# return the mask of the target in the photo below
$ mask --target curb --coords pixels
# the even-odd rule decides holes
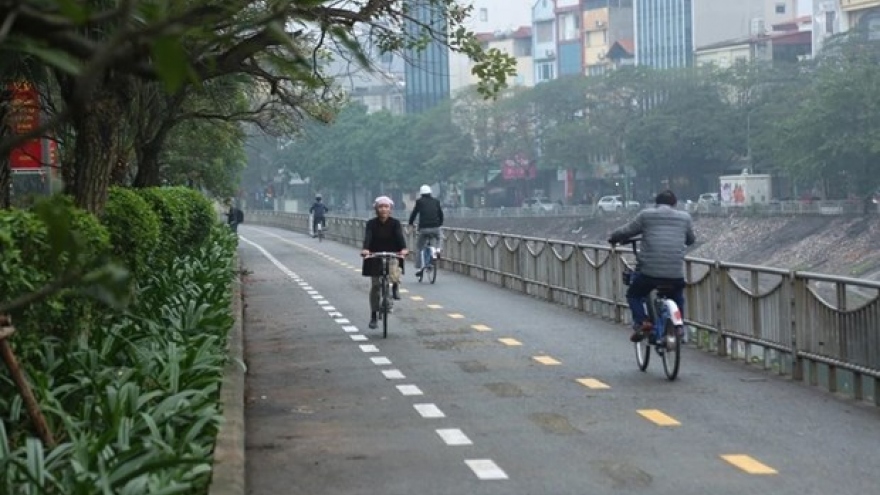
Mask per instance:
[[[208,488],[208,495],[246,495],[244,394],[245,376],[243,349],[243,333],[244,309],[242,300],[241,261],[236,252],[233,264],[236,270],[231,286],[232,292],[231,308],[234,321],[229,333],[227,347],[230,360],[226,367],[220,393],[220,406],[222,410],[222,420],[219,426],[214,452],[211,482]]]

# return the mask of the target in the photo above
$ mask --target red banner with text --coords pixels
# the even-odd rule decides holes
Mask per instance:
[[[36,130],[40,124],[40,99],[38,90],[33,84],[27,81],[18,81],[9,84],[8,88],[10,95],[10,116],[11,130],[14,135],[22,135]],[[10,152],[10,169],[15,170],[39,170],[43,165],[43,144],[41,138],[34,138],[26,141]]]

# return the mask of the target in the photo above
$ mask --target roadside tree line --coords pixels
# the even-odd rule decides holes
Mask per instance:
[[[419,115],[394,115],[384,112],[368,114],[358,103],[347,106],[331,126],[309,122],[298,135],[275,152],[274,163],[311,179],[316,190],[335,190],[348,196],[354,188],[414,190],[422,183],[485,179],[506,160],[521,156],[541,169],[576,169],[591,172],[602,165],[620,173],[624,165],[657,186],[664,182],[693,196],[717,186],[717,175],[748,168],[754,173],[774,173],[808,188],[820,183],[830,197],[866,196],[880,185],[876,172],[880,171],[880,70],[878,44],[855,34],[834,40],[816,60],[798,63],[738,63],[730,68],[704,67],[662,71],[641,67],[623,67],[600,76],[567,76],[529,88],[508,88],[497,100],[486,100],[473,90],[463,90],[445,104]]]

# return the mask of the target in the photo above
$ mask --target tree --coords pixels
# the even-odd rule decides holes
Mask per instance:
[[[294,94],[305,89],[318,91],[327,85],[318,63],[325,43],[332,40],[350,48],[356,54],[362,53],[354,31],[361,26],[369,26],[381,50],[392,51],[424,46],[426,38],[445,39],[452,48],[467,54],[476,62],[475,71],[482,76],[481,87],[487,95],[499,89],[513,71],[513,59],[496,52],[484,52],[472,34],[461,26],[469,10],[452,0],[425,0],[448,15],[450,31],[440,33],[432,25],[425,25],[415,37],[399,29],[409,17],[405,3],[394,0],[371,0],[365,3],[327,4],[310,0],[193,0],[174,2],[163,9],[150,2],[133,2],[129,0],[93,0],[81,3],[65,2],[62,16],[51,2],[31,1],[0,4],[0,15],[11,22],[0,47],[7,51],[32,53],[55,68],[65,106],[52,125],[69,120],[75,128],[74,160],[68,188],[78,204],[92,211],[101,210],[112,170],[122,153],[118,133],[124,108],[132,93],[132,78],[163,79],[171,93],[186,85],[234,74],[245,74],[265,81],[272,95],[284,89]],[[16,142],[8,139],[0,144],[0,154],[7,152]]]

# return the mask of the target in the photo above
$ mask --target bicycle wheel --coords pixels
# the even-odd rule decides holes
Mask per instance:
[[[683,327],[676,327],[671,320],[667,320],[665,326],[663,335],[660,341],[665,344],[664,352],[662,356],[664,370],[667,377],[670,381],[675,380],[678,374],[680,365],[681,338]]]
[[[383,338],[387,338],[388,323],[389,305],[388,289],[388,285],[387,281],[383,280],[381,292],[381,296],[380,300],[381,304],[380,311],[382,315],[383,327]]]
[[[640,370],[644,372],[647,368],[650,360],[650,354],[651,348],[649,339],[647,336],[638,342],[634,343],[634,347],[636,356],[637,364]]]
[[[430,283],[433,284],[435,283],[437,275],[437,267],[434,260],[433,259],[429,262],[429,266],[428,264],[430,270],[429,275],[430,279]]]

